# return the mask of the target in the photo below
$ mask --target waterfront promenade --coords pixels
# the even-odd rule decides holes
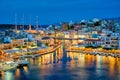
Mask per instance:
[[[33,58],[43,55],[54,52],[56,50],[62,46],[64,44],[62,43],[58,44],[58,45],[54,47],[50,47],[43,50],[39,50],[35,52],[37,53],[33,54],[32,53],[28,55],[28,54],[21,55],[16,57],[17,58],[23,57],[26,58]],[[15,59],[15,56],[14,57]]]
[[[120,58],[120,54],[116,53],[105,52],[93,51],[81,50],[76,50],[66,49],[66,52],[73,52],[86,54],[95,55],[107,56],[116,57]]]

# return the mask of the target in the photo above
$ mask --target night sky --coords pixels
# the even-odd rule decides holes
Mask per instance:
[[[31,17],[32,21],[32,24],[35,24],[36,16],[40,17],[39,18],[39,24],[48,24],[57,23],[61,21],[71,21],[69,20],[77,21],[83,19],[101,18],[111,18],[120,17],[120,0],[0,0],[0,24],[5,24],[3,23],[10,24],[14,24],[15,22],[15,15],[16,13],[18,20],[17,18],[18,24],[22,24],[22,17],[24,14],[24,22],[25,24],[29,24],[30,20],[30,15]]]

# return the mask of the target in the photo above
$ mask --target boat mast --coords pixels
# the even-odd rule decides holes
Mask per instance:
[[[36,29],[38,29],[38,16],[36,16]]]
[[[22,28],[24,31],[24,15],[23,13],[22,22]]]
[[[29,30],[31,30],[31,15],[30,18]]]
[[[17,14],[15,14],[15,30],[17,33]]]

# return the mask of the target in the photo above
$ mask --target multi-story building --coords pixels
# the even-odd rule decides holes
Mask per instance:
[[[98,47],[104,44],[103,43],[101,40],[102,39],[96,39],[90,38],[92,39],[86,39],[85,41],[85,45],[88,46]]]
[[[104,43],[104,45],[102,45],[103,47],[108,48],[118,49],[119,45],[119,36],[120,34],[119,33],[115,33],[111,31],[107,31],[109,30],[105,31],[100,35],[102,36],[100,36],[102,40]]]
[[[117,49],[118,49],[119,43],[118,45],[119,41],[119,33],[112,33],[111,36],[111,47]]]

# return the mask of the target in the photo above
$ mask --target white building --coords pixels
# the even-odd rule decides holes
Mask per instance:
[[[103,29],[102,32],[103,33],[107,35],[113,33],[113,32],[107,29]]]
[[[107,31],[103,31],[103,35],[102,33],[100,37],[101,39],[104,44],[105,45],[101,45],[106,48],[111,48],[118,49],[119,47],[119,36],[120,34],[118,33],[114,33],[111,31],[105,30]]]
[[[69,22],[69,26],[74,25],[74,22],[72,20]]]
[[[95,18],[94,17],[93,22],[99,22],[100,20],[101,19]]]
[[[88,46],[98,47],[104,44],[103,43],[101,40],[102,39],[94,39],[90,38],[92,39],[86,39],[85,41],[85,45]]]

